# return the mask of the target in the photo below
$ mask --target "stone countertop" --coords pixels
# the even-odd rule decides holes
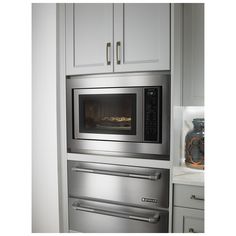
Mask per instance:
[[[173,167],[173,181],[171,181],[175,184],[181,184],[199,186],[204,186],[204,170],[200,170],[189,168],[185,166],[177,166]]]

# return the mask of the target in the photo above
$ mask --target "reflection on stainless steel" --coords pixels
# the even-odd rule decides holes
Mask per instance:
[[[103,153],[115,152],[124,153],[131,156],[136,154],[141,156],[160,155],[156,158],[165,157],[169,158],[169,89],[170,75],[166,73],[161,73],[153,72],[151,73],[132,73],[105,75],[79,76],[69,77],[67,81],[67,143],[69,152],[75,152],[88,153],[92,152]],[[144,134],[144,87],[161,86],[162,90],[162,106],[161,142],[145,141]],[[97,110],[94,108],[84,116],[86,121],[81,121],[80,113],[82,112],[79,105],[82,99],[79,99],[79,96],[95,95],[123,95],[121,97],[128,95],[128,94],[135,95],[136,101],[134,99],[118,99],[122,105],[116,105],[112,110],[108,103],[98,102],[100,104]],[[100,96],[93,100],[102,101],[102,96]],[[80,122],[84,122],[84,129]],[[128,104],[126,109],[123,104]],[[93,119],[91,114],[96,114]],[[115,99],[111,102],[115,105]],[[132,107],[135,101],[135,109]],[[90,103],[94,103],[92,99]],[[118,108],[116,112],[114,108]]]

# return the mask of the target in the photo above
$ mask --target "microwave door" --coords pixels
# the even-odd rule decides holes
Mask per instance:
[[[142,126],[143,122],[142,107],[142,88],[116,88],[114,89],[74,89],[74,138],[77,139],[105,140],[120,141],[141,142],[143,138]]]

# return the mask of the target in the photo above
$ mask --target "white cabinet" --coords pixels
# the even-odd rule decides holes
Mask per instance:
[[[173,233],[204,233],[204,189],[203,187],[187,185],[175,184],[174,187],[174,197],[173,220]]]
[[[170,4],[100,4],[92,4],[79,3],[75,4],[66,4],[66,75],[81,74],[86,74],[137,71],[164,70],[170,70]]]
[[[89,4],[82,3],[78,4],[66,4],[66,75],[81,74],[86,74],[99,73],[112,72],[113,70],[112,52],[113,34],[113,4]]]
[[[200,3],[192,4],[183,4],[183,106],[204,106],[204,4]]]
[[[179,207],[174,207],[174,212],[173,229],[174,233],[204,233],[204,211],[195,209]]]
[[[116,72],[131,71],[170,70],[170,4],[158,4],[154,3],[144,4],[134,4],[114,4],[114,42],[115,52],[114,69]]]

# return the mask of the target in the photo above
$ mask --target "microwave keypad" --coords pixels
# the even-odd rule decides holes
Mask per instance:
[[[145,113],[144,117],[145,121],[144,136],[144,141],[151,142],[160,142],[160,116],[161,100],[160,102],[161,96],[161,87],[157,87],[153,88],[147,88],[144,90],[145,96]]]

